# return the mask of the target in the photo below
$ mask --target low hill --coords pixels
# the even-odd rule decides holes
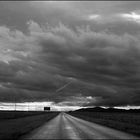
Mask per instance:
[[[122,113],[126,112],[135,113],[140,113],[140,109],[130,109],[128,110],[122,109],[108,108],[96,107],[92,107],[94,108],[83,108],[75,111],[78,112],[124,112]]]

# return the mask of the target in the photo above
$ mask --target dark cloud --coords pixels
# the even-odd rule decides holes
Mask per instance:
[[[129,21],[114,12],[107,17],[102,13],[100,20],[93,19],[88,21],[87,18],[91,13],[86,11],[88,6],[90,10],[90,4],[87,3],[86,8],[82,11],[84,16],[80,13],[80,9],[85,6],[81,3],[71,3],[69,7],[65,2],[54,6],[50,3],[46,3],[55,11],[52,16],[51,8],[47,8],[48,14],[47,19],[51,19],[51,23],[44,24],[45,20],[38,22],[26,19],[25,23],[27,27],[27,33],[23,32],[23,29],[16,28],[16,30],[11,30],[10,26],[0,26],[0,85],[0,101],[14,101],[14,97],[18,101],[53,101],[59,105],[88,106],[98,105],[105,106],[115,106],[136,105],[140,105],[139,99],[140,64],[140,38],[138,29],[139,27],[139,22],[135,21]],[[58,19],[54,22],[55,13],[58,13],[57,17],[59,18],[61,12],[64,12],[60,21]],[[75,9],[76,14],[74,15],[70,12],[68,12],[68,9]],[[69,83],[71,83],[62,90],[56,90]],[[37,9],[37,5],[33,3],[30,7]],[[102,6],[108,14],[107,6]],[[121,5],[120,3],[116,3],[113,7],[116,5]],[[101,12],[98,13],[94,11],[95,14],[101,14]],[[28,14],[24,13],[21,9],[21,13]],[[121,14],[122,10],[121,9],[119,14]],[[130,8],[125,11],[128,12]],[[52,22],[56,24],[51,24]]]

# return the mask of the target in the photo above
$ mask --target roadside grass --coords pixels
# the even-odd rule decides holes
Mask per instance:
[[[41,111],[0,111],[0,120],[4,119],[2,120],[7,119],[14,119],[24,117],[35,115],[45,114],[47,112]]]
[[[17,139],[21,136],[27,133],[28,133],[34,129],[42,125],[46,122],[58,115],[58,112],[48,112],[38,115],[27,116],[25,117],[13,119],[7,119],[5,120],[1,119],[0,122],[0,139]]]
[[[85,120],[96,123],[106,126],[123,131],[129,133],[134,134],[132,135],[140,136],[140,113],[112,113],[106,112],[108,113],[102,112],[69,112],[71,113],[67,113],[76,117],[78,117]]]

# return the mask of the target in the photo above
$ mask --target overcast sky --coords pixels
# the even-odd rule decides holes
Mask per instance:
[[[13,1],[5,2],[0,1],[0,6],[0,102],[14,102],[15,100],[19,102],[25,102],[29,101],[42,102],[47,101],[60,106],[128,106],[140,106],[140,1],[118,1],[110,2],[106,1],[72,2],[71,1],[67,2],[62,1],[54,2],[49,1],[43,2],[33,2],[29,1],[15,2]]]

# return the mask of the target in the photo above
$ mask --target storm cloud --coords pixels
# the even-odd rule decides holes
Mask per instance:
[[[63,20],[54,25],[48,22],[47,24],[42,24],[32,19],[26,21],[27,31],[25,32],[21,29],[12,29],[7,25],[1,25],[0,30],[0,100],[4,102],[13,102],[15,99],[20,102],[29,101],[50,101],[59,105],[74,106],[125,106],[127,105],[140,106],[140,90],[139,86],[140,78],[140,37],[138,29],[140,28],[139,21],[135,20],[129,20],[122,16],[121,11],[117,14],[114,12],[109,18],[99,12],[101,18],[97,19],[93,16],[89,19],[85,17],[87,13],[83,16],[75,9],[76,15],[74,16],[64,8],[63,10],[67,12],[63,16]],[[58,89],[67,84],[69,85],[59,91]],[[56,11],[56,7],[60,13],[59,6],[53,7]],[[80,8],[84,5],[79,4]],[[67,20],[69,16],[71,19]],[[107,9],[105,13],[108,13]],[[49,7],[48,10],[50,12]]]

